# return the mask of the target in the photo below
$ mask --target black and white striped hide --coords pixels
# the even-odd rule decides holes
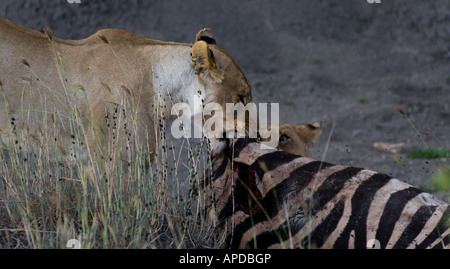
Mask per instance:
[[[217,220],[226,230],[225,248],[356,248],[360,249],[371,248],[450,248],[450,208],[448,204],[423,191],[390,176],[361,168],[342,166],[294,155],[274,149],[262,149],[260,144],[251,139],[241,138],[229,143],[223,152],[214,156],[212,162],[212,180],[215,206],[212,210]]]

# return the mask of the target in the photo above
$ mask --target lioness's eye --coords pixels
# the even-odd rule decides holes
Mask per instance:
[[[282,142],[283,142],[289,139],[291,137],[287,137],[289,136],[283,134],[283,135],[280,136],[279,141]]]

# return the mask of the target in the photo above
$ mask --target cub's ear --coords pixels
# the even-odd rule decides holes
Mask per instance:
[[[196,42],[200,41],[204,41],[208,44],[216,44],[216,42],[214,38],[213,37],[212,32],[209,28],[205,28],[201,30],[200,30],[196,36],[195,41]]]
[[[214,83],[219,84],[223,81],[224,75],[222,70],[218,68],[214,55],[207,42],[202,40],[199,40],[193,45],[192,50],[192,65],[195,70],[195,74],[203,76],[205,79],[210,78]]]
[[[318,138],[322,131],[322,127],[320,123],[317,122],[313,124],[301,125],[297,125],[296,127],[296,131],[299,136],[308,146],[312,146],[313,142]]]

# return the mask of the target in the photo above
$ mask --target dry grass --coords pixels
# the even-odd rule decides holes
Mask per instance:
[[[136,156],[136,161],[126,168],[118,158],[103,159],[94,163],[58,163],[53,157],[52,152],[46,152],[40,149],[18,151],[14,149],[1,152],[0,175],[0,248],[65,248],[68,239],[78,239],[84,248],[197,248],[217,247],[220,243],[219,234],[202,214],[203,202],[192,195],[182,195],[179,178],[175,177],[177,167],[167,165],[164,157],[160,155],[154,165],[149,170],[145,168],[144,156]],[[196,183],[194,178],[189,187],[193,188]],[[121,171],[128,168],[128,174]],[[175,173],[167,173],[170,169]]]
[[[11,128],[6,132],[0,132],[0,248],[65,248],[70,239],[80,240],[82,248],[217,248],[223,240],[222,231],[217,231],[205,216],[205,201],[199,196],[195,196],[192,190],[200,188],[198,178],[209,163],[204,147],[184,146],[180,149],[169,148],[165,141],[165,126],[157,109],[154,114],[160,123],[159,141],[163,144],[152,165],[148,165],[148,154],[149,142],[131,134],[138,133],[138,129],[131,104],[115,104],[114,115],[107,115],[100,132],[91,126],[81,123],[92,122],[88,116],[81,114],[70,98],[72,91],[85,91],[83,85],[68,85],[65,78],[63,57],[54,49],[56,66],[59,71],[62,87],[65,93],[67,109],[65,119],[56,117],[54,113],[47,113],[52,119],[43,119],[40,129],[35,132],[17,128],[15,116],[10,114]],[[50,130],[63,121],[68,125],[71,133],[69,147],[63,147]],[[179,166],[189,167],[189,174],[185,180],[177,175]],[[4,106],[10,105],[3,86],[0,84]],[[122,136],[127,137],[126,150],[117,143]],[[51,90],[45,85],[41,85],[44,90]],[[89,137],[95,137],[93,145]],[[183,158],[188,160],[183,165]]]

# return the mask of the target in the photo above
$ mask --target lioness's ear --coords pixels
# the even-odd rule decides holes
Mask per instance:
[[[322,127],[320,123],[317,122],[313,124],[301,125],[296,126],[296,129],[297,133],[301,139],[305,141],[305,142],[308,146],[312,146],[313,142],[318,138],[322,131]]]
[[[201,75],[212,80],[214,83],[218,84],[223,81],[223,70],[220,70],[217,66],[214,55],[209,46],[207,42],[202,40],[198,40],[193,46],[192,51],[192,64],[194,68],[197,75]]]
[[[216,44],[216,42],[214,38],[213,37],[212,32],[209,28],[205,28],[201,30],[200,30],[196,36],[195,41],[196,42],[200,41],[204,41],[208,44]]]

